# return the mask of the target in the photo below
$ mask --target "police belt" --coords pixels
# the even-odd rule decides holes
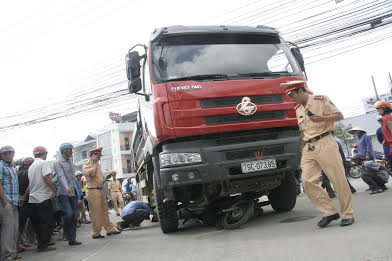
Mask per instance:
[[[102,189],[102,187],[87,187],[87,189]]]
[[[326,136],[330,135],[334,135],[334,132],[333,131],[329,131],[329,132],[322,133],[321,135],[314,137],[304,142],[308,143],[312,143],[317,141]]]

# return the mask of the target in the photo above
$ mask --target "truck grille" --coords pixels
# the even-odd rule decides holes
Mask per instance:
[[[232,97],[230,98],[226,98],[208,99],[202,100],[201,99],[200,104],[202,108],[220,107],[229,106],[237,106],[241,101],[243,97]],[[254,104],[259,104],[278,103],[282,103],[283,101],[283,96],[281,95],[268,95],[264,96],[249,96],[249,97]]]
[[[261,148],[262,147],[257,148],[253,148],[245,150],[241,150],[233,151],[226,152],[226,159],[229,160],[234,160],[247,158],[251,158],[255,159],[255,157],[254,153],[259,152],[263,152],[263,157],[272,155],[276,155],[283,154],[284,152],[284,146],[282,145],[275,145],[277,146],[272,146]]]
[[[209,116],[204,118],[204,123],[207,125],[221,124],[228,123],[245,122],[263,120],[283,119],[287,116],[286,115],[285,111],[272,111],[268,112],[257,112],[254,114],[249,116],[245,116],[238,114],[221,115],[215,116]]]

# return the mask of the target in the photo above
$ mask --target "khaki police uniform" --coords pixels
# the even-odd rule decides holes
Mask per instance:
[[[88,201],[90,217],[92,224],[93,228],[93,232],[92,237],[98,237],[103,226],[108,234],[113,233],[115,230],[114,225],[110,221],[108,213],[108,208],[104,193],[102,189],[104,181],[104,177],[100,167],[99,163],[93,163],[91,157],[83,166],[83,172],[86,178],[87,188],[86,196]]]
[[[331,182],[336,192],[340,203],[342,218],[347,219],[353,217],[352,199],[352,194],[345,176],[345,172],[342,160],[338,150],[338,146],[333,136],[334,122],[330,121],[314,122],[310,120],[309,114],[320,115],[328,115],[340,112],[327,96],[317,96],[309,95],[307,103],[305,107],[300,103],[295,109],[298,122],[299,128],[302,133],[305,144],[302,150],[301,169],[302,167],[302,181],[307,195],[316,208],[322,212],[324,216],[335,215],[337,211],[327,193],[319,184],[319,179],[321,174],[321,170],[323,170]]]
[[[116,180],[110,180],[108,187],[109,191],[110,190],[113,206],[114,209],[116,213],[116,215],[119,215],[120,213],[118,208],[117,203],[120,203],[120,206],[122,210],[124,207],[124,202],[122,196],[121,190],[121,186],[120,181]]]

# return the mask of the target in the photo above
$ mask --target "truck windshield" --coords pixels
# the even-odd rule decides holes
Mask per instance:
[[[158,83],[185,80],[212,81],[233,79],[260,78],[272,78],[286,76],[297,76],[302,75],[298,67],[286,44],[276,35],[265,35],[233,34],[228,37],[227,34],[207,34],[205,35],[179,35],[167,37],[151,44],[151,67],[154,80]]]

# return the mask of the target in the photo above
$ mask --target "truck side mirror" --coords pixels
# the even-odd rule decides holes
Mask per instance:
[[[133,79],[140,78],[140,57],[137,51],[135,51],[128,53],[126,56],[126,67],[127,77],[129,81],[132,81]]]
[[[130,93],[135,93],[139,92],[142,88],[142,85],[140,77],[136,78],[134,78],[128,82],[128,89]]]
[[[291,50],[291,52],[296,59],[299,65],[300,66],[302,71],[305,72],[305,68],[304,61],[303,57],[298,47],[293,47],[289,50]]]

